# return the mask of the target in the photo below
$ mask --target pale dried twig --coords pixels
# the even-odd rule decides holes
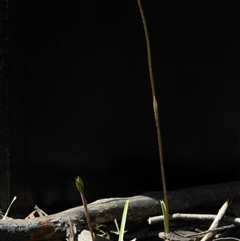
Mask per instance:
[[[8,213],[13,203],[17,198],[15,195],[9,206],[5,214],[2,219],[2,220],[6,220],[7,216]]]
[[[220,209],[216,217],[210,227],[209,230],[216,228],[217,228],[221,221],[229,205],[229,201],[227,200]],[[206,241],[210,240],[215,236],[216,232],[217,231],[212,231],[208,233],[200,240],[202,241]]]
[[[169,219],[172,220],[176,220],[180,219],[187,220],[213,220],[217,217],[216,216],[215,214],[198,214],[180,213],[174,213],[176,214],[169,215]],[[223,216],[223,221],[235,224],[236,225],[240,225],[240,218],[236,217]],[[150,217],[148,220],[149,225],[153,225],[160,222],[163,222],[164,217],[162,216],[164,215],[158,215],[160,216]]]

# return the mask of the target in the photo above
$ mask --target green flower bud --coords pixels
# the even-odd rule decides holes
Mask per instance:
[[[79,176],[75,178],[76,186],[78,190],[81,194],[83,194],[84,186],[83,181]]]

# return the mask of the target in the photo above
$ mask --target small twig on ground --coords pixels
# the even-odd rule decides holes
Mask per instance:
[[[116,219],[114,219],[115,227],[116,225],[117,232],[119,235],[119,226]]]
[[[240,239],[239,239],[232,237],[226,237],[222,238],[218,238],[213,240],[214,241],[240,241]]]
[[[179,213],[175,213],[177,214],[173,214],[169,215],[169,220],[175,220],[179,219],[190,220],[214,220],[216,217],[216,215],[208,214],[191,214]],[[164,216],[162,215],[158,215],[160,216],[151,217],[148,219],[148,223],[149,225],[153,225],[164,221]]]
[[[193,241],[198,240],[201,238],[205,237],[207,234],[212,233],[216,233],[217,231],[221,231],[233,228],[235,228],[235,225],[231,224],[233,225],[224,226],[217,228],[210,229],[206,231],[198,233],[190,234],[185,235],[181,233],[182,231],[180,230],[168,233],[162,232],[158,233],[159,237],[165,240],[178,241]],[[215,238],[214,240],[216,240]]]
[[[221,221],[229,205],[229,201],[227,200],[220,209],[216,217],[213,222],[209,228],[209,230],[217,228]],[[201,239],[201,241],[205,241],[213,239],[216,233],[216,231],[212,231],[208,233]]]
[[[194,238],[187,238],[179,235],[173,232],[166,233],[164,232],[160,232],[158,235],[161,239],[175,241],[193,241],[196,239]]]
[[[223,231],[224,230],[233,228],[237,227],[236,226],[232,224],[230,225],[224,226],[216,228],[210,229],[206,231],[195,234],[189,234],[184,237],[201,237],[205,234],[207,234],[211,232]]]
[[[181,213],[177,213],[175,214],[169,215],[169,219],[171,220],[175,220],[182,219],[187,221],[190,220],[214,220],[216,217],[216,215],[212,214],[191,214]],[[163,222],[164,218],[163,215],[158,215],[160,216],[150,217],[148,220],[149,225],[153,225],[160,222]],[[223,221],[230,223],[232,223],[236,225],[240,225],[240,218],[225,216],[223,217]]]
[[[34,214],[38,211],[35,210],[33,211],[26,217],[24,218],[27,219],[31,219],[35,218]]]
[[[25,219],[31,219],[36,218],[35,214],[37,213],[39,216],[40,217],[47,216],[49,215],[42,210],[41,210],[36,204],[34,208],[35,210],[28,215]]]
[[[13,203],[17,198],[15,195],[7,210],[4,216],[3,216],[2,220],[6,220],[7,218],[8,213]]]
[[[79,236],[75,234],[72,222],[68,214],[69,228],[69,236],[68,241],[77,241],[77,236]]]
[[[34,207],[40,217],[44,216],[48,216],[48,214],[42,210],[41,210],[36,204],[35,207]]]

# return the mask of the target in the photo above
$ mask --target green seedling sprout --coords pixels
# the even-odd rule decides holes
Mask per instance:
[[[160,200],[160,203],[162,211],[164,223],[164,232],[167,233],[169,232],[169,228],[167,222],[167,216],[169,215],[167,215],[165,202],[162,200]]]
[[[84,208],[85,215],[89,230],[91,234],[92,241],[95,241],[95,237],[94,237],[92,225],[90,219],[90,217],[88,211],[87,205],[87,201],[84,194],[84,185],[82,180],[79,176],[75,178],[76,186],[80,194]]]
[[[153,108],[156,127],[158,144],[159,156],[161,173],[163,189],[163,193],[166,212],[166,217],[165,215],[166,221],[166,231],[170,230],[169,229],[169,223],[168,212],[169,214],[168,205],[168,197],[167,192],[166,181],[164,165],[163,155],[162,144],[161,131],[159,117],[158,107],[156,95],[154,79],[153,75],[152,64],[151,51],[150,42],[147,25],[144,13],[141,2],[141,0],[137,0],[140,12],[143,25],[146,42],[147,49],[148,67],[150,78],[151,89],[152,93],[153,103]]]
[[[119,238],[118,241],[123,241],[124,234],[126,221],[128,210],[129,205],[129,201],[128,199],[125,203],[124,207],[123,212],[121,223],[119,234]]]

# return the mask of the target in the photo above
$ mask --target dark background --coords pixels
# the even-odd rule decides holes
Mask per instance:
[[[105,197],[134,195],[144,191],[161,189],[161,178],[158,157],[156,133],[152,107],[152,101],[147,62],[145,38],[138,8],[137,1],[121,1],[25,0],[10,0],[9,5],[9,70],[10,166],[11,176],[10,197],[17,195],[18,199],[14,205],[15,211],[22,210],[31,211],[35,203],[49,212],[61,210],[81,203],[74,182],[74,177],[80,175],[84,180],[87,199],[91,201]],[[156,84],[168,187],[172,189],[239,179],[240,155],[240,104],[239,59],[240,49],[239,12],[238,1],[153,1],[142,1],[149,30],[152,52],[153,68]]]

